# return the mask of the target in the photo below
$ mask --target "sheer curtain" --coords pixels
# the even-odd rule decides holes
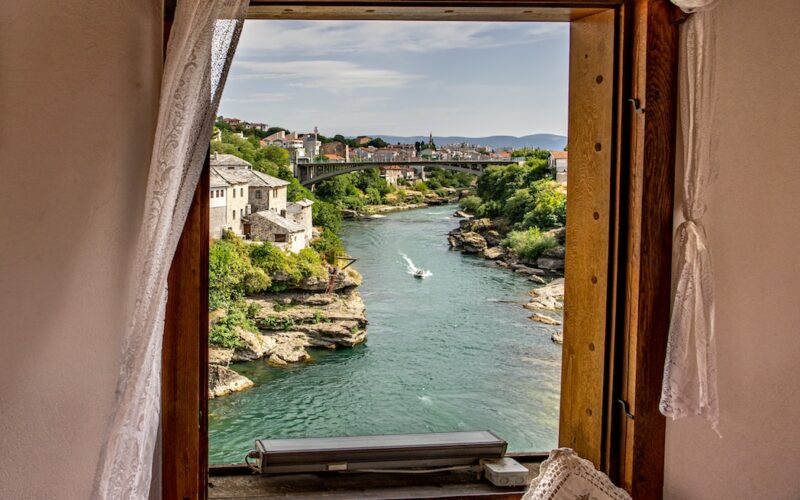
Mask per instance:
[[[716,344],[714,326],[714,284],[708,240],[702,222],[706,207],[709,187],[715,176],[715,166],[711,156],[714,72],[713,63],[715,39],[715,6],[718,0],[671,0],[681,9],[692,14],[682,26],[680,57],[680,102],[683,155],[685,173],[681,192],[684,221],[678,226],[673,246],[676,265],[675,287],[664,373],[660,409],[663,414],[674,419],[695,415],[705,417],[718,434],[719,411],[717,389]]]
[[[160,415],[160,396],[161,352],[167,289],[167,275],[199,178],[208,147],[211,130],[223,85],[241,30],[248,0],[178,0],[173,24],[170,33],[161,87],[158,121],[148,177],[144,216],[139,235],[135,264],[131,279],[137,284],[129,321],[123,340],[122,364],[117,386],[115,411],[110,419],[95,478],[93,498],[136,499],[148,497],[154,462]]]

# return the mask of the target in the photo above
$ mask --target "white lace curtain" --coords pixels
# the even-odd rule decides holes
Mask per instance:
[[[685,12],[692,13],[681,28],[680,69],[680,105],[683,146],[684,176],[681,195],[684,220],[677,229],[673,246],[675,264],[675,291],[669,331],[660,408],[663,414],[674,419],[697,415],[705,417],[710,423],[713,430],[718,433],[719,410],[717,388],[716,345],[714,326],[714,284],[708,242],[702,220],[705,212],[709,187],[715,176],[714,162],[711,156],[714,71],[713,65],[715,38],[715,6],[718,0],[671,0]]]
[[[223,85],[241,30],[248,0],[178,0],[173,24],[170,32],[161,87],[158,121],[148,177],[144,216],[138,239],[136,258],[132,278],[137,285],[129,322],[124,336],[122,364],[117,386],[115,410],[110,420],[95,479],[93,498],[124,499],[140,499],[149,497],[152,471],[160,462],[155,452],[160,416],[161,352],[167,289],[167,274],[197,185],[209,144],[209,139]]]

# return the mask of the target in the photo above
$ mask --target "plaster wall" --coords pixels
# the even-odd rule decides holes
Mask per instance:
[[[715,90],[718,97],[716,154],[720,174],[713,191],[705,221],[711,243],[716,279],[716,317],[722,440],[700,418],[668,423],[666,436],[665,499],[800,499],[800,357],[800,169],[797,146],[800,135],[800,98],[797,91],[800,78],[800,3],[795,0],[727,0],[718,3],[718,46]]]
[[[79,2],[30,0],[3,2],[0,18],[0,173],[3,180],[0,201],[0,463],[0,499],[34,498],[89,499],[105,426],[112,407],[120,360],[121,339],[126,321],[127,277],[139,228],[157,111],[162,55],[162,1],[152,0],[86,0]]]

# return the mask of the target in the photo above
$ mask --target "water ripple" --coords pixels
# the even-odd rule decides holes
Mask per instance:
[[[491,429],[509,441],[509,450],[548,450],[556,446],[560,379],[560,348],[549,340],[554,328],[532,322],[520,304],[527,301],[530,283],[523,277],[491,265],[486,260],[450,251],[444,236],[458,221],[435,210],[393,213],[382,219],[345,221],[342,234],[349,253],[359,259],[356,266],[366,279],[360,290],[367,307],[369,323],[368,345],[334,351],[312,350],[313,363],[277,368],[260,361],[232,366],[258,385],[251,390],[209,401],[209,458],[212,463],[239,461],[257,438],[294,437]],[[434,273],[430,280],[416,280],[407,273],[417,263]]]

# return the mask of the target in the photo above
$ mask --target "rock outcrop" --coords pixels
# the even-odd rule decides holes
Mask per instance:
[[[329,281],[329,276],[313,276],[303,279],[298,283],[294,283],[289,276],[282,273],[277,273],[273,278],[273,282],[284,283],[291,283],[291,287],[302,291],[317,292],[326,292]],[[347,269],[338,274],[335,280],[333,290],[338,291],[348,290],[359,286],[363,280],[362,276],[355,269]]]
[[[539,257],[536,261],[536,266],[541,269],[552,271],[564,271],[564,259],[555,259],[544,257]]]
[[[491,229],[485,232],[483,235],[486,242],[489,247],[495,247],[500,246],[503,239],[500,233],[496,230]]]
[[[531,310],[543,310],[558,311],[563,310],[564,284],[564,278],[559,278],[544,286],[538,288],[534,288],[530,293],[532,298],[530,302],[524,305],[525,308]]]
[[[498,246],[494,246],[496,247],[491,247],[484,250],[483,254],[484,258],[491,260],[496,260],[504,256],[505,252],[503,248]]]
[[[365,306],[357,290],[350,290],[335,294],[285,293],[269,296],[253,297],[247,300],[260,306],[260,311],[254,320],[266,341],[272,345],[271,349],[266,353],[273,363],[302,361],[309,359],[309,355],[303,355],[300,348],[311,347],[335,348],[340,347],[351,347],[365,341],[367,321],[365,314]]]
[[[252,361],[263,358],[265,355],[273,350],[275,346],[274,340],[264,336],[259,333],[250,332],[241,328],[237,327],[236,332],[239,338],[243,341],[244,345],[233,350],[231,358],[231,362],[239,362]]]
[[[209,347],[208,354],[208,363],[211,365],[220,365],[227,366],[230,364],[233,352],[233,349],[229,349],[217,347]]]
[[[551,336],[551,339],[554,343],[559,344],[563,344],[563,331],[556,331],[558,332],[554,332]]]
[[[556,319],[544,314],[540,313],[535,313],[529,317],[529,318],[540,323],[551,325],[560,325],[562,324],[560,320]]]
[[[220,364],[209,364],[209,390],[208,397],[213,398],[227,395],[231,393],[241,391],[254,385],[252,381],[229,368]]]
[[[311,360],[311,356],[306,349],[310,347],[335,348],[342,346],[351,347],[365,341],[367,323],[364,304],[355,287],[349,287],[338,293],[328,294],[300,292],[253,296],[247,299],[250,304],[257,305],[260,310],[254,319],[259,332],[251,332],[239,327],[235,331],[243,346],[234,349],[215,347],[209,347],[209,397],[219,397],[251,387],[254,383],[228,367],[231,362],[255,361],[262,359],[274,365],[283,365]],[[350,274],[348,279],[360,281],[360,274]],[[214,314],[214,321],[222,316]]]
[[[268,359],[269,363],[277,365],[285,365],[289,363],[293,363],[310,360],[311,358],[305,348],[311,345],[306,335],[301,332],[279,332],[269,336],[275,341],[276,346],[271,352]]]
[[[548,258],[565,260],[565,247],[559,245],[545,250],[542,252],[541,257]]]
[[[468,253],[479,253],[484,251],[488,247],[486,240],[478,232],[469,232],[461,234],[461,238],[460,247],[463,252]]]

